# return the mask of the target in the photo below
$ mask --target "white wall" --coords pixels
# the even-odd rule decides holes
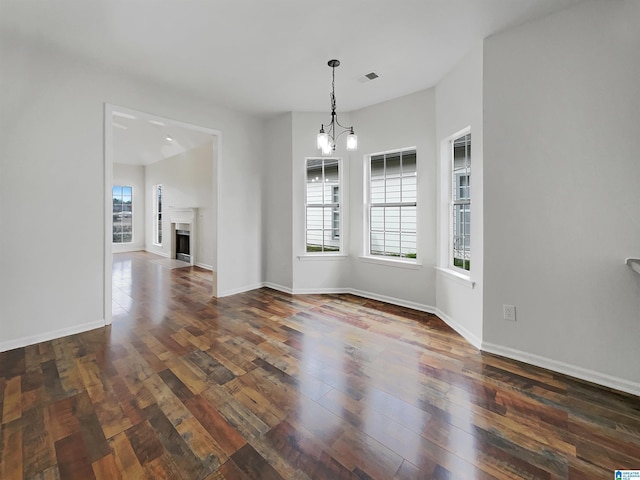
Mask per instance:
[[[145,193],[145,176],[144,167],[117,163],[113,163],[113,185],[131,186],[133,195],[132,204],[133,237],[131,243],[112,244],[112,251],[115,253],[142,250],[145,248],[145,213],[146,209],[145,200],[147,195]]]
[[[349,283],[354,289],[405,304],[432,311],[435,306],[436,222],[436,184],[435,97],[434,89],[428,89],[366,108],[351,113],[351,121],[355,126],[359,142],[358,151],[350,156],[348,166],[350,179],[349,186],[349,199],[351,206],[349,261],[350,274]],[[364,253],[364,219],[367,214],[364,208],[364,196],[363,192],[366,155],[379,152],[402,149],[416,146],[417,153],[418,207],[417,260],[420,265],[416,268],[399,268],[397,263],[380,264],[367,262],[361,258]]]
[[[640,158],[640,88],[640,60],[639,1],[619,1],[590,2],[488,38],[485,43],[484,76],[484,170],[485,194],[484,337],[486,348],[640,394],[640,277],[623,264],[626,257],[640,257]],[[502,304],[516,305],[517,323],[503,321]]]
[[[293,288],[292,219],[292,203],[293,199],[291,190],[292,182],[292,113],[280,115],[268,120],[265,132],[265,140],[267,149],[266,164],[263,175],[264,185],[262,206],[263,224],[263,264],[264,276],[266,283],[282,290],[289,291]]]
[[[156,162],[145,167],[145,188],[150,207],[145,214],[146,236],[146,250],[167,257],[171,255],[171,242],[170,213],[172,208],[197,208],[196,229],[196,244],[195,261],[197,265],[215,270],[216,228],[214,218],[215,207],[213,189],[213,149],[212,142],[204,145]],[[152,198],[153,186],[162,184],[163,222],[163,246],[154,245],[153,219],[154,213]]]
[[[219,160],[218,294],[248,289],[262,281],[261,218],[261,152],[263,148],[263,122],[259,119],[212,105],[188,94],[104,70],[98,66],[3,36],[0,40],[1,87],[0,92],[0,132],[0,224],[20,233],[20,249],[29,255],[17,255],[7,236],[0,235],[0,351],[104,324],[104,283],[105,227],[104,106],[106,102],[213,129],[222,132],[221,156]]]
[[[341,257],[330,257],[306,256],[305,222],[306,172],[306,158],[322,156],[316,145],[316,136],[322,123],[327,123],[327,114],[315,113],[294,113],[292,127],[292,206],[293,216],[292,220],[293,232],[293,275],[294,289],[295,293],[314,292],[324,292],[342,290],[350,286],[348,282],[348,264],[346,256]],[[347,170],[350,161],[342,141],[338,143],[334,157],[342,158],[343,182],[342,207],[342,235],[347,246],[350,238],[348,226],[349,210],[349,200],[345,194],[349,192],[349,176]],[[340,122],[346,125],[350,125],[350,117],[346,114],[339,114]]]
[[[450,153],[447,138],[470,126],[472,139],[471,170],[471,268],[468,281],[462,281],[456,276],[437,269],[436,282],[436,296],[437,314],[479,348],[482,340],[483,250],[483,152],[482,103],[483,49],[480,43],[449,73],[436,85],[436,136],[439,143],[438,174],[438,265],[447,269],[449,262],[450,222],[449,213],[450,193]]]

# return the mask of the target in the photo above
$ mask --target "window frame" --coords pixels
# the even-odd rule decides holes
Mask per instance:
[[[455,142],[465,137],[469,137],[468,143],[470,150],[472,145],[471,128],[467,127],[448,138],[448,160],[447,181],[449,186],[448,195],[448,231],[447,264],[448,268],[465,276],[470,276],[471,272],[471,223],[472,199],[471,195],[473,178],[472,177],[472,158],[470,153],[464,158],[468,158],[468,167],[465,175],[456,175],[455,168],[454,146]],[[463,245],[462,249],[466,251],[462,260],[463,266],[456,265],[454,252],[459,249],[455,249],[457,223],[464,225],[468,224],[468,234],[464,228],[463,236],[468,236],[468,249],[465,245],[466,242],[463,237]],[[469,218],[468,222],[464,218],[460,223],[457,215],[454,221],[455,206],[467,207]],[[461,187],[458,180],[463,176],[468,177],[467,186]],[[468,193],[467,197],[459,198],[458,192],[462,188],[466,188]],[[463,268],[466,261],[468,268]],[[462,212],[464,215],[465,211],[463,208]]]
[[[342,157],[333,156],[327,157],[305,157],[303,173],[304,177],[304,227],[303,256],[310,257],[319,257],[344,256],[344,248],[345,236],[343,230],[344,226],[343,222],[344,216],[343,201],[344,197],[343,192],[344,188],[343,173],[343,161]],[[324,202],[324,193],[322,197],[322,203],[309,203],[307,184],[308,182],[309,161],[322,161],[322,170],[324,176],[324,171],[325,163],[329,161],[336,161],[338,168],[338,185],[329,185],[331,188],[330,192],[331,202]],[[338,243],[338,250],[324,250],[324,233],[322,233],[323,237],[322,251],[308,251],[308,243],[309,231],[308,216],[309,208],[316,208],[322,211],[327,208],[331,208],[330,217],[330,228],[324,229],[324,219],[323,224],[322,232],[331,231],[330,238]],[[337,236],[335,233],[336,217],[338,223]],[[336,197],[336,186],[338,189],[338,193]]]
[[[163,194],[162,190],[163,190],[162,184],[153,185],[152,197],[153,205],[153,220],[152,224],[153,232],[153,245],[161,247],[163,239],[163,229],[162,218],[163,210],[162,206]]]
[[[134,242],[134,231],[133,202],[133,186],[127,185],[112,185],[112,245],[123,245],[130,244]],[[125,189],[124,188],[130,189],[131,194],[126,196],[130,198],[130,204],[131,232],[131,236],[129,241],[120,241],[118,242],[113,240],[114,234],[115,236],[114,228],[116,224],[113,220],[113,218],[116,214],[113,209],[113,199],[116,198],[113,193],[115,188]],[[119,198],[122,206],[125,196],[121,189]],[[122,230],[119,234],[121,238],[124,237],[124,233]],[[123,217],[123,216],[121,214],[120,221],[121,226]],[[119,213],[123,213],[122,207]]]
[[[420,266],[418,234],[419,230],[418,197],[418,149],[414,146],[373,153],[365,155],[364,196],[364,253],[363,260],[381,264],[407,264],[410,266]],[[398,233],[400,240],[400,252],[398,256],[393,255],[372,253],[371,248],[372,224],[372,208],[377,207],[406,207],[411,206],[415,207],[415,256],[402,256],[402,241],[401,243],[402,229]],[[416,159],[415,182],[415,201],[411,202],[372,202],[372,189],[371,164],[374,157],[384,156],[385,160],[385,183],[386,181],[386,156],[399,155],[401,156],[407,153],[413,153]],[[400,177],[401,193],[402,191],[402,180],[403,176],[401,172]]]

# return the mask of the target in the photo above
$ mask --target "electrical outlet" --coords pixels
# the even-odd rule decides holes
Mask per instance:
[[[504,320],[511,321],[516,321],[516,310],[515,306],[511,305],[503,305],[503,312]]]

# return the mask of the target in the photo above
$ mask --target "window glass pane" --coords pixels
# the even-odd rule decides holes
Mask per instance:
[[[333,186],[329,184],[326,180],[323,186],[323,203],[325,204],[329,204],[333,203]]]
[[[400,232],[400,207],[387,207],[385,210],[385,231],[390,232]]]
[[[332,211],[332,222],[331,226],[332,230],[332,238],[335,240],[340,238],[340,213],[339,208],[335,207],[334,207]]]
[[[416,183],[417,178],[414,173],[410,176],[402,176],[402,202],[416,202],[417,182]]]
[[[372,207],[371,210],[370,228],[374,231],[384,231],[384,207]]]
[[[401,181],[400,177],[393,177],[387,178],[386,185],[386,203],[399,203],[401,200]]]
[[[371,178],[372,180],[376,179],[380,179],[384,178],[384,155],[376,156],[371,157]]]
[[[416,224],[416,206],[402,206],[401,209],[401,232],[415,233],[417,231]]]
[[[402,202],[416,202],[416,180],[417,176],[416,163],[416,154],[415,151],[405,152],[402,155]]]
[[[338,160],[326,160],[324,166],[324,203],[333,203],[334,199],[333,188],[334,186],[338,185],[339,180],[338,171]]]
[[[403,233],[401,237],[401,257],[416,258],[416,233]]]
[[[322,192],[323,186],[321,182],[313,180],[309,183],[307,183],[307,204],[322,204]]]
[[[333,186],[332,189],[332,203],[338,204],[340,201],[339,186]]]
[[[400,256],[400,233],[390,233],[388,230],[385,234],[385,254],[392,256]]]
[[[463,262],[461,261],[470,259],[470,205],[454,205],[453,224],[453,251],[454,265],[462,268]]]
[[[386,155],[386,174],[387,178],[395,177],[399,177],[401,172],[401,167],[400,169],[401,161],[401,153],[392,153]]]
[[[318,229],[322,229],[323,225],[322,208],[318,207],[307,207],[307,228],[313,230]]]
[[[414,151],[402,152],[402,172],[403,176],[415,176],[416,172],[416,152]]]
[[[371,203],[373,204],[384,203],[385,199],[385,182],[383,178],[377,178],[371,180]]]
[[[307,230],[307,234],[306,249],[307,252],[318,252],[322,251],[322,230]]]
[[[453,164],[452,168],[453,172],[453,201],[470,197],[470,146],[471,136],[468,134],[453,141]]]
[[[384,255],[384,232],[378,232],[372,231],[370,239],[370,246],[371,254],[378,255]]]

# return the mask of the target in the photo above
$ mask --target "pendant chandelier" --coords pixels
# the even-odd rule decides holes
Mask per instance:
[[[321,125],[321,128],[317,136],[317,147],[321,150],[323,155],[331,155],[336,149],[336,140],[345,133],[347,133],[347,138],[346,147],[348,151],[353,151],[357,150],[357,136],[354,132],[353,126],[349,127],[344,127],[338,122],[336,110],[335,85],[335,68],[340,65],[340,60],[333,59],[327,62],[332,69],[332,90],[330,94],[331,106],[331,119],[330,123]]]

